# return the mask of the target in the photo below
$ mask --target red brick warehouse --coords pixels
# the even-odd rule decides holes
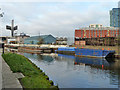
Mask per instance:
[[[102,25],[100,24],[92,24],[88,27],[80,28],[75,30],[75,45],[85,45],[86,43],[85,39],[96,38],[113,37],[117,37],[119,33],[119,29],[118,28],[110,27],[102,27]]]

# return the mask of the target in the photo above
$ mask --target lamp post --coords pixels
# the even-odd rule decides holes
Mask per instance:
[[[0,14],[0,18],[2,18],[4,14],[4,12],[1,12]],[[2,42],[3,53],[4,55],[4,43]],[[2,35],[2,28],[1,30],[1,37]],[[1,11],[1,7],[0,9]]]
[[[0,12],[0,18],[2,18],[4,14],[4,12]],[[2,35],[2,29],[1,31],[1,37]],[[1,11],[1,7],[0,9]]]

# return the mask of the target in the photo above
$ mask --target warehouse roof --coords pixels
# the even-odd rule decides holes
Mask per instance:
[[[33,40],[41,38],[43,39],[49,36],[50,36],[54,37],[51,35],[42,35],[40,36],[33,36],[26,39],[27,40]]]
[[[44,44],[48,44],[55,43],[56,42],[56,38],[51,35],[42,35],[40,36],[33,36],[25,39],[24,42],[26,44],[37,44],[41,38],[43,39],[44,43]]]

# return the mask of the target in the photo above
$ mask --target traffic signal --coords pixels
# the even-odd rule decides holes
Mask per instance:
[[[11,26],[6,25],[6,29],[7,29],[11,30]]]

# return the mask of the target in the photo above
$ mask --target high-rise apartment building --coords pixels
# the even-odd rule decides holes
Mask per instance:
[[[110,26],[113,27],[120,27],[120,8],[113,8],[110,12]]]
[[[118,3],[118,8],[120,8],[120,0]]]

